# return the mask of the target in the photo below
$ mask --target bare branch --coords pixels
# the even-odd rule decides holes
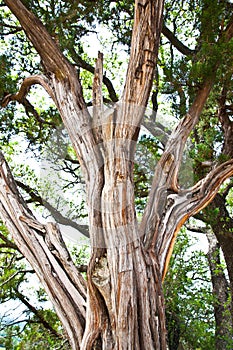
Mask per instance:
[[[23,294],[18,291],[18,289],[16,289],[14,290],[17,298],[35,315],[38,320],[38,322],[42,324],[45,328],[45,329],[49,330],[49,332],[58,338],[63,338],[63,336],[56,331],[51,325],[50,323],[46,321],[46,320],[43,316],[42,312],[39,310],[38,310],[32,305],[29,302],[24,296]]]
[[[16,248],[18,247],[12,244],[11,245],[4,243],[3,243],[4,244],[0,244],[0,250],[1,248],[12,249],[16,249],[19,250]],[[7,255],[8,252],[3,252],[6,253]],[[3,251],[1,251],[1,255],[2,253]]]
[[[57,77],[60,77],[60,79],[64,79],[67,74],[70,70],[70,66],[59,49],[57,45],[48,32],[42,23],[32,12],[28,11],[21,1],[17,0],[5,0],[6,4],[12,12],[18,19],[24,31],[41,57],[44,65],[49,72],[53,72]]]
[[[21,323],[25,324],[23,323],[38,323],[37,321],[33,321],[29,319],[23,319],[19,320],[16,320],[11,322],[7,322],[7,323],[3,325],[4,326],[0,328],[0,331],[3,331],[5,327],[8,327],[16,325]]]
[[[1,288],[2,287],[14,279],[17,275],[22,274],[20,275],[25,275],[27,273],[34,273],[34,270],[19,270],[17,271],[13,274],[6,280],[0,284]]]
[[[178,51],[187,56],[190,56],[194,54],[195,52],[196,51],[189,48],[185,45],[179,40],[177,38],[163,23],[162,32],[167,38],[171,43],[171,44],[175,46]]]
[[[18,250],[18,247],[6,237],[0,232],[0,239],[2,239],[5,243],[5,247],[10,248],[17,250]]]
[[[159,140],[165,148],[165,146],[169,138],[169,134],[164,130],[164,127],[157,122],[152,122],[146,118],[144,117],[142,124],[151,134],[153,136]]]
[[[22,28],[20,29],[14,29],[10,30],[6,33],[7,32],[3,33],[3,37],[4,36],[15,34],[22,30]]]
[[[205,234],[208,230],[208,228],[206,227],[198,226],[194,225],[196,226],[193,225],[185,224],[185,226],[187,229],[188,230],[196,233],[200,233]]]
[[[17,185],[23,189],[27,194],[29,194],[33,201],[38,203],[46,208],[51,214],[55,220],[57,222],[62,225],[70,226],[76,229],[80,232],[87,237],[89,237],[89,233],[88,226],[86,225],[81,225],[68,218],[64,217],[61,213],[46,200],[41,197],[38,193],[29,186],[25,184],[18,180],[16,180]]]

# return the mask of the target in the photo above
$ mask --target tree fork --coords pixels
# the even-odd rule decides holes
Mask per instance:
[[[74,68],[63,55],[41,22],[17,0],[5,0],[6,4],[18,18],[24,30],[41,57],[49,87],[47,91],[55,101],[79,159],[86,180],[92,255],[88,271],[87,290],[87,304],[85,304],[85,283],[72,264],[65,249],[57,225],[50,224],[45,227],[36,221],[25,207],[21,208],[22,200],[18,195],[16,188],[12,188],[13,179],[3,171],[7,168],[2,156],[2,161],[1,213],[10,230],[14,233],[15,241],[40,276],[57,309],[59,315],[67,332],[73,349],[147,349],[166,350],[166,340],[164,305],[162,286],[162,275],[173,246],[174,236],[187,217],[199,211],[212,200],[223,180],[232,174],[233,170],[232,160],[225,163],[192,188],[185,191],[180,190],[177,183],[177,176],[183,147],[190,132],[196,123],[212,86],[212,81],[205,82],[187,116],[182,120],[172,136],[157,168],[148,206],[143,218],[143,222],[139,230],[135,216],[133,178],[133,157],[144,110],[147,104],[151,89],[158,50],[162,22],[163,0],[136,1],[130,58],[123,95],[107,120],[103,120],[101,109],[103,104],[101,91],[103,75],[101,54],[98,59],[94,85],[94,117],[91,118],[84,101],[81,85]],[[169,206],[180,215],[172,221]],[[9,200],[9,190],[17,211]],[[232,34],[232,25],[227,30],[228,36]],[[62,303],[62,299],[66,301],[67,310]],[[21,98],[20,94],[11,99]],[[44,260],[40,261],[39,251]],[[167,216],[162,215],[167,208]],[[62,284],[59,290],[56,283]],[[168,223],[166,230],[161,229]],[[64,277],[70,290],[63,281]],[[212,181],[213,174],[216,178]]]

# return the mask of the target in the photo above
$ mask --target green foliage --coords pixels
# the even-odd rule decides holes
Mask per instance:
[[[208,161],[221,163],[229,158],[223,153],[224,133],[218,118],[219,99],[223,88],[227,90],[227,103],[232,106],[232,63],[233,41],[226,45],[221,37],[232,13],[232,6],[230,1],[193,0],[189,1],[167,0],[165,4],[164,21],[165,26],[170,29],[177,39],[191,49],[187,55],[181,54],[178,48],[163,35],[161,41],[155,86],[159,88],[158,102],[161,111],[178,119],[184,116],[194,99],[198,90],[205,80],[216,74],[216,83],[198,124],[191,136],[188,157],[193,158],[194,179],[190,178],[186,165],[180,173],[180,185],[186,188],[204,176],[210,169],[202,167],[202,163]],[[72,219],[85,218],[87,214],[83,199],[77,203],[77,197],[83,196],[83,182],[73,149],[63,129],[61,119],[54,106],[41,89],[31,89],[28,97],[36,111],[11,103],[7,108],[0,111],[0,144],[12,166],[16,178],[31,186],[40,195],[57,205],[58,187],[63,190],[57,209],[65,208],[65,215]],[[90,105],[92,98],[91,89],[93,78],[92,73],[79,68],[71,49],[74,49],[81,58],[93,66],[95,62],[88,54],[88,46],[85,42],[87,36],[93,33],[97,35],[105,52],[104,73],[112,79],[118,93],[122,90],[124,83],[122,76],[126,59],[122,52],[129,52],[130,38],[133,22],[133,1],[70,1],[55,0],[41,1],[24,0],[25,5],[41,19],[49,32],[71,62],[76,65],[83,85],[86,100]],[[178,336],[186,349],[214,349],[213,299],[212,299],[206,260],[202,253],[190,255],[191,244],[186,234],[182,234],[177,244],[171,263],[171,267],[165,282],[165,295],[167,302],[167,314],[170,343]],[[37,54],[6,6],[0,6],[0,19],[3,25],[0,44],[0,93],[1,97],[9,93],[16,93],[22,80],[28,75],[44,73],[43,68]],[[161,141],[145,133],[138,143],[134,172],[136,209],[140,216],[146,204],[155,166],[161,155],[162,150]],[[30,314],[30,321],[22,327],[17,325],[4,328],[6,349],[54,349],[60,346],[67,347],[63,340],[55,338]],[[28,267],[18,252],[5,247],[1,254],[1,302],[16,298],[15,288],[23,285],[26,290],[28,274],[23,273]],[[32,167],[27,164],[18,164],[14,159],[25,151],[19,148],[23,140],[34,153],[36,158],[46,166],[49,158],[50,164],[49,171],[50,179],[42,179],[43,184],[39,181]],[[53,311],[43,305],[48,299],[40,287],[35,293],[35,297],[41,307],[41,315],[62,334],[61,327]],[[86,246],[74,249],[74,259],[78,265],[86,264],[88,251]],[[227,205],[232,214],[233,195],[232,189],[227,196]],[[215,218],[218,213],[216,208],[208,211],[209,218]],[[109,30],[111,34],[108,39],[100,38],[100,33]],[[58,175],[51,185],[52,169]],[[0,231],[8,238],[5,228],[1,224]],[[24,197],[30,202],[31,198],[26,192],[22,191]],[[104,96],[109,98],[106,87],[103,88]],[[74,162],[63,161],[65,157]],[[220,66],[216,73],[216,63]]]
[[[136,207],[138,214],[142,213],[144,206],[145,206],[148,194],[151,187],[155,166],[160,158],[161,152],[159,145],[159,140],[154,137],[150,135],[143,134],[140,139],[137,146],[136,157],[135,155],[134,174],[135,198]]]
[[[34,320],[33,316],[30,321],[24,328],[18,336],[17,346],[16,344],[11,350],[27,350],[31,349],[35,350],[48,349],[56,349],[61,348],[65,350],[71,349],[70,347],[65,339],[65,337],[60,339],[57,338],[53,335],[40,324],[36,318]],[[49,321],[53,328],[57,329],[61,328],[60,323],[57,318],[55,312],[51,310],[43,310],[43,317]]]
[[[129,47],[133,22],[134,5],[134,1],[116,1],[103,0],[96,2],[98,3],[97,8],[97,17],[100,22],[105,24],[114,34],[117,40],[117,42],[125,46],[126,50]]]

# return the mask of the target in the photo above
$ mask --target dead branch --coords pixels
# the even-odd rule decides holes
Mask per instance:
[[[89,237],[89,233],[88,226],[79,224],[70,219],[65,217],[54,207],[46,200],[41,197],[34,189],[18,180],[16,180],[16,184],[21,188],[28,194],[29,194],[33,202],[34,202],[38,203],[46,208],[51,214],[56,221],[57,222],[62,225],[70,226],[76,229],[80,232],[87,237]]]

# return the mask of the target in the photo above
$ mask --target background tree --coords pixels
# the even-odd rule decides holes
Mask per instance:
[[[210,273],[207,257],[203,250],[195,250],[194,246],[196,242],[195,238],[187,234],[186,230],[182,229],[177,239],[167,275],[164,282],[165,297],[166,303],[166,315],[168,334],[168,342],[170,350],[178,350],[181,346],[185,349],[215,349],[215,323],[213,310],[214,304],[214,297],[209,277]]]
[[[107,88],[111,100],[117,99],[109,80],[102,75],[102,55],[98,57],[94,74],[93,95],[93,117],[89,114],[83,96],[78,73],[62,53],[62,49],[69,59],[92,72],[93,68],[77,56],[67,44],[69,35],[73,36],[64,23],[71,19],[76,24],[78,11],[91,22],[84,7],[88,2],[73,5],[69,3],[68,10],[64,12],[64,4],[51,2],[51,11],[41,6],[42,17],[46,24],[49,18],[48,31],[33,14],[34,8],[30,1],[24,3],[31,9],[30,13],[20,1],[5,1],[6,6],[16,15],[20,23],[11,25],[5,15],[6,28],[17,32],[22,28],[39,54],[42,62],[41,68],[38,60],[30,68],[30,73],[38,73],[42,67],[44,74],[25,78],[17,94],[6,94],[2,102],[3,107],[13,100],[20,102],[27,111],[27,121],[36,119],[38,123],[37,133],[28,133],[28,138],[34,141],[41,133],[46,141],[50,130],[59,120],[54,113],[50,120],[41,119],[36,110],[26,98],[29,88],[36,83],[42,85],[53,100],[69,134],[80,163],[86,183],[89,220],[89,230],[92,246],[92,253],[86,283],[75,267],[61,237],[58,226],[54,224],[41,225],[34,217],[19,194],[5,160],[1,155],[1,214],[21,251],[28,259],[43,283],[67,332],[72,348],[151,348],[166,349],[165,321],[162,286],[162,278],[165,274],[175,238],[181,226],[188,218],[204,208],[214,197],[223,181],[233,173],[232,160],[222,162],[220,158],[207,173],[200,173],[195,186],[189,184],[185,190],[178,185],[178,175],[184,146],[191,131],[195,129],[206,101],[214,84],[221,76],[225,79],[227,75],[233,28],[232,21],[228,16],[229,2],[215,3],[210,7],[208,2],[197,3],[197,15],[193,24],[198,26],[195,52],[186,49],[175,36],[179,23],[178,9],[167,10],[174,14],[173,31],[163,29],[176,47],[189,57],[183,60],[183,68],[188,64],[191,68],[185,76],[185,88],[174,79],[174,75],[182,65],[182,59],[174,60],[172,49],[168,69],[164,64],[164,72],[170,80],[168,86],[179,92],[180,101],[184,103],[184,96],[189,95],[187,107],[180,103],[180,109],[189,111],[170,136],[156,168],[151,189],[140,227],[136,221],[134,205],[133,164],[136,140],[152,87],[162,23],[161,18],[163,2],[136,2],[129,63],[124,89],[119,101],[107,116],[103,115],[102,79]],[[152,100],[155,110],[157,103],[158,78]],[[184,13],[193,13],[194,3],[184,7]],[[58,17],[61,23],[55,28],[51,26],[53,17]],[[34,57],[35,50],[24,40],[23,44],[29,47],[29,56]],[[56,32],[61,28],[63,40]],[[164,50],[161,60],[167,62]],[[5,126],[13,125],[8,118]],[[165,12],[165,18],[169,24],[170,18]],[[24,123],[17,126],[26,129]],[[84,302],[87,288],[87,304]]]

